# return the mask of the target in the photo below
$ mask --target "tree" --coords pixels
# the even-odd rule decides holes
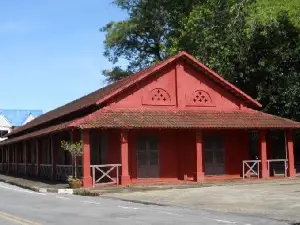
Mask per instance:
[[[189,52],[202,62],[207,65],[263,104],[265,112],[300,120],[299,77],[299,52],[300,48],[299,27],[293,15],[299,13],[300,1],[292,0],[282,4],[282,0],[197,0],[184,1],[174,0],[114,0],[115,4],[128,12],[129,18],[120,22],[112,22],[101,30],[107,32],[105,44],[106,48],[105,54],[112,62],[117,63],[118,59],[123,58],[129,60],[129,67],[123,71],[120,67],[106,73],[109,80],[113,81],[128,75],[168,56],[173,55],[182,50]],[[273,8],[277,10],[271,16],[267,12]]]
[[[192,10],[188,17],[182,19],[178,38],[172,42],[170,50],[170,55],[176,54],[176,52],[183,50],[187,51],[199,60],[226,78],[232,80],[232,75],[234,72],[234,67],[233,62],[240,59],[242,50],[247,47],[247,35],[245,31],[247,23],[247,11],[254,2],[253,0],[232,0],[228,1],[218,0],[210,0],[203,4],[199,5]]]
[[[234,66],[235,70],[232,81],[243,90],[259,100],[264,106],[263,110],[269,113],[294,119],[299,121],[300,119],[300,41],[300,28],[296,26],[289,16],[287,12],[281,12],[271,23],[267,24],[257,21],[252,26],[248,37],[247,48],[243,49],[241,60],[235,62]]]
[[[114,66],[111,70],[103,70],[102,72],[104,76],[105,76],[107,81],[110,83],[114,82],[123,78],[130,75],[132,73],[127,67],[127,70],[125,70],[118,66]]]
[[[168,48],[170,39],[171,41],[177,34],[177,30],[179,26],[180,18],[187,16],[194,6],[205,1],[197,0],[162,0],[158,1],[148,0],[114,0],[113,3],[128,13],[129,18],[125,20],[116,22],[111,22],[99,30],[106,32],[105,47],[104,55],[113,63],[117,63],[120,58],[126,59],[129,63],[128,68],[115,67],[111,70],[102,71],[109,81],[114,81],[132,73],[145,68],[158,61],[165,59],[169,55]]]
[[[72,156],[72,160],[74,163],[75,170],[74,171],[74,176],[76,180],[77,176],[77,157],[82,156],[83,154],[83,145],[82,141],[73,143],[66,141],[62,140],[64,141],[61,141],[61,147],[66,151],[70,152],[71,156]]]
[[[250,22],[256,21],[257,20],[262,23],[265,24],[272,22],[272,20],[276,19],[278,15],[279,14],[284,11],[287,12],[288,17],[289,17],[293,24],[299,27],[300,25],[300,1],[298,0],[257,0],[256,3],[249,11]]]

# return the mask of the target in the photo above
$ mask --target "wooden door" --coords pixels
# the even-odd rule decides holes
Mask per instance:
[[[159,146],[158,138],[151,136],[142,136],[137,138],[137,177],[140,178],[158,178],[159,176],[159,150],[158,146]]]
[[[225,173],[224,151],[224,146],[222,137],[219,135],[212,135],[208,136],[204,136],[204,155],[205,171],[205,175],[220,175]]]

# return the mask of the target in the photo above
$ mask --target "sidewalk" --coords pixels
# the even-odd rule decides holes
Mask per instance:
[[[44,181],[36,180],[33,178],[32,179],[27,177],[26,178],[18,177],[12,175],[8,175],[0,174],[0,181],[3,182],[18,186],[24,188],[34,191],[39,192],[58,192],[59,189],[66,189],[68,188],[68,184],[64,183],[60,183],[48,181]]]
[[[157,191],[170,190],[191,189],[208,187],[225,186],[248,185],[260,184],[271,183],[276,183],[289,182],[289,179],[277,177],[279,178],[275,178],[266,180],[258,179],[249,179],[245,180],[241,179],[213,180],[207,180],[200,183],[197,183],[193,181],[180,181],[172,182],[168,181],[168,183],[150,183],[146,184],[134,183],[128,186],[100,186],[93,188],[85,189],[90,192],[97,193],[104,196],[112,196],[116,197],[119,194],[120,198],[124,192],[124,194],[128,193],[145,192]],[[299,178],[293,180],[296,181],[296,180],[300,182]]]
[[[195,185],[194,188],[189,188],[181,189],[176,188],[165,190],[137,191],[135,192],[104,193],[103,196],[110,198],[119,199],[125,201],[136,202],[145,204],[164,205],[169,205],[186,208],[217,211],[234,213],[246,215],[253,215],[261,217],[266,217],[279,220],[290,221],[300,221],[300,178],[295,179],[266,180],[261,182],[252,181],[250,182],[227,183],[222,185],[212,184],[200,187]]]
[[[67,183],[62,183],[45,180],[44,181],[26,177],[17,177],[12,175],[8,175],[0,174],[0,181],[14,185],[34,191],[39,192],[66,193],[73,194],[71,193],[82,195],[98,195],[110,197],[116,197],[122,199],[124,194],[156,191],[171,190],[190,189],[207,187],[226,186],[247,185],[262,184],[267,183],[290,182],[286,179],[252,180],[244,180],[240,179],[226,180],[208,180],[204,182],[198,183],[193,182],[189,181],[181,181],[162,183],[150,183],[142,184],[138,183],[127,186],[115,185],[107,185],[97,186],[93,188],[89,188],[71,189]],[[300,179],[296,179],[296,180],[300,182]]]
[[[59,192],[59,190],[70,190],[69,194],[100,196],[110,198],[146,204],[163,205],[170,205],[189,208],[209,210],[259,216],[288,221],[300,221],[300,216],[299,212],[300,208],[300,179],[280,179],[258,180],[207,181],[203,183],[185,182],[174,184],[168,184],[164,183],[158,184],[134,184],[130,186],[104,186],[87,189],[82,188],[73,190],[68,188],[68,184],[34,180],[0,174],[0,181],[39,192],[47,192],[68,193],[66,192]]]
[[[0,182],[4,182],[34,191],[39,192],[64,193],[83,195],[91,195],[95,196],[113,193],[128,193],[144,191],[173,189],[174,188],[179,189],[195,187],[199,187],[203,184],[198,184],[194,182],[184,182],[173,184],[167,184],[163,183],[157,184],[134,184],[129,186],[111,185],[105,185],[97,186],[94,188],[89,188],[71,189],[67,183],[60,183],[49,181],[43,181],[32,178],[24,177],[17,177],[12,175],[8,175],[0,174]]]

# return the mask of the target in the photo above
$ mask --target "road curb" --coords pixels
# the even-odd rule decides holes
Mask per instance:
[[[39,188],[37,187],[27,185],[18,183],[19,182],[15,182],[13,181],[0,178],[0,181],[5,183],[13,185],[26,189],[36,192],[39,192]]]
[[[0,178],[0,182],[2,182],[13,185],[26,189],[36,192],[43,193],[50,193],[67,194],[73,194],[73,189],[61,189],[45,188],[41,188],[33,186],[28,185],[21,183],[10,180],[5,180],[7,179]]]
[[[56,193],[61,194],[73,194],[74,190],[72,189],[57,189],[58,192]]]
[[[141,204],[147,205],[162,206],[170,206],[175,207],[175,205],[164,203],[159,203],[150,201],[140,200],[135,200],[120,198],[120,197],[104,196],[103,195],[99,197],[103,198],[117,200],[123,201],[125,202],[129,202]]]

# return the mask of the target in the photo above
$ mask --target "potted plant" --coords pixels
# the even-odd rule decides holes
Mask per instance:
[[[77,177],[77,157],[79,157],[83,155],[83,145],[82,141],[73,143],[72,142],[64,141],[65,140],[61,141],[61,147],[66,151],[70,152],[70,153],[72,157],[72,161],[74,162],[73,166],[74,165],[73,169],[74,173],[68,178],[68,182],[71,188],[80,188],[82,185],[82,180],[78,178]]]

